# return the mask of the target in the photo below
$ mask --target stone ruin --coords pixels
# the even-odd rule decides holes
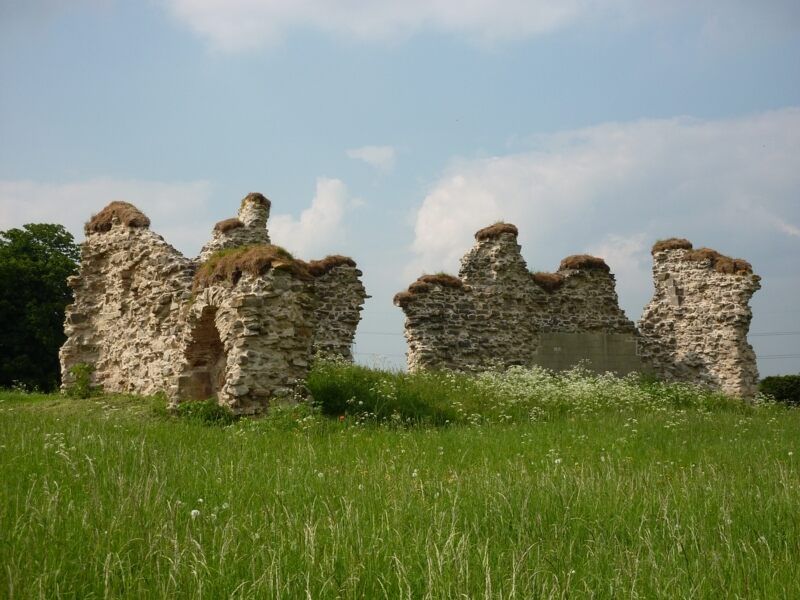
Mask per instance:
[[[462,259],[458,277],[444,274],[424,275],[393,299],[405,311],[408,369],[449,369],[472,373],[495,368],[538,365],[555,370],[567,369],[581,362],[596,372],[648,372],[665,379],[697,383],[747,398],[755,393],[758,379],[755,355],[746,338],[752,316],[748,302],[761,281],[746,261],[731,259],[706,248],[695,250],[687,240],[672,239],[659,242],[653,247],[655,292],[637,327],[620,309],[613,275],[603,259],[587,255],[565,257],[556,273],[531,273],[521,255],[515,225],[499,223],[476,232],[474,246]]]
[[[271,202],[260,194],[250,194],[242,201],[238,217],[216,224],[211,238],[196,261],[185,257],[149,228],[150,220],[130,203],[113,202],[86,224],[79,274],[68,280],[76,299],[67,307],[65,329],[68,339],[59,352],[64,386],[73,382],[72,366],[82,363],[94,366],[93,381],[108,392],[145,394],[166,393],[172,405],[182,401],[213,397],[239,415],[263,412],[273,399],[289,398],[301,393],[313,354],[319,352],[351,359],[351,347],[366,294],[354,260],[339,255],[308,262],[294,258],[281,248],[270,244],[267,226]]]
[[[658,242],[652,248],[655,291],[639,322],[640,343],[642,358],[652,371],[667,380],[688,381],[719,389],[729,394],[750,397],[757,392],[759,378],[755,354],[747,339],[752,316],[749,300],[760,287],[760,276],[753,274],[751,264],[741,259],[732,259],[708,248],[693,249],[692,244],[686,239],[671,239]]]

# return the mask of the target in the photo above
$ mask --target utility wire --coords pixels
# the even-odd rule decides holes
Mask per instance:
[[[748,334],[751,337],[759,337],[782,336],[796,336],[800,335],[800,331],[779,331],[777,332],[757,332]],[[357,334],[368,335],[395,336],[402,336],[402,333],[392,332],[370,331],[358,331]]]
[[[793,336],[800,335],[800,332],[759,332],[757,333],[753,333],[749,334],[750,336],[757,337],[782,336]]]

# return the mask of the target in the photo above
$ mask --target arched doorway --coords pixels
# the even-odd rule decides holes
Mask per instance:
[[[191,338],[186,353],[187,364],[186,369],[187,374],[181,395],[185,400],[202,400],[216,396],[225,383],[226,357],[223,344],[215,323],[217,308],[205,307],[191,332]]]

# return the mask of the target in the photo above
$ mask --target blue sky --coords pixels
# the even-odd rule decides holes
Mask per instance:
[[[389,1],[255,0],[0,0],[0,229],[32,222],[62,222],[80,238],[81,223],[112,199],[129,200],[150,214],[155,229],[186,254],[196,255],[214,223],[233,214],[242,196],[259,190],[273,200],[273,239],[306,259],[343,252],[357,259],[371,295],[356,341],[359,361],[403,364],[402,314],[390,298],[423,272],[455,271],[477,228],[503,218],[519,225],[523,254],[533,270],[554,270],[564,255],[589,251],[606,257],[617,277],[620,300],[630,318],[637,320],[651,293],[649,246],[659,237],[677,236],[750,260],[764,281],[753,301],[753,334],[800,333],[800,3],[782,0],[676,0],[661,3],[629,0]],[[753,335],[762,374],[800,372],[800,335]]]

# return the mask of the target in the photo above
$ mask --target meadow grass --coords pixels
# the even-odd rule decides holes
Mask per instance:
[[[474,378],[445,374],[405,375],[321,362],[308,382],[323,408],[283,407],[264,418],[208,427],[201,419],[169,417],[161,399],[105,396],[84,400],[0,392],[0,596],[11,598],[677,598],[779,598],[800,596],[800,474],[798,468],[800,411],[768,403],[751,405],[688,387],[573,373],[558,377],[521,369]]]

